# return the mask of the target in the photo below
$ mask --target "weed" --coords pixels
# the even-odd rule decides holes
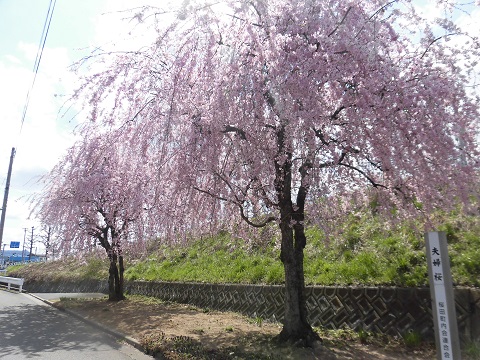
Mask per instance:
[[[370,333],[362,328],[358,330],[358,337],[360,341],[362,344],[366,344],[367,343],[369,338],[371,335]]]
[[[176,352],[183,353],[191,355],[196,355],[201,353],[203,349],[201,343],[189,337],[185,336],[176,336],[171,339],[171,340],[173,344],[172,345],[174,351]]]
[[[464,348],[464,352],[467,360],[480,360],[480,341],[478,340],[476,341],[470,341],[465,344]]]
[[[342,340],[350,341],[354,341],[357,337],[358,335],[350,328],[346,327],[338,329],[328,329],[321,327],[315,327],[314,329],[320,336],[321,337],[325,337],[330,338],[335,341]]]
[[[416,348],[420,346],[422,342],[422,338],[420,333],[416,331],[412,330],[407,331],[403,336],[403,340],[406,346],[410,348]]]
[[[129,300],[130,300],[134,302],[138,302],[142,303],[146,305],[156,305],[165,304],[168,302],[161,299],[151,296],[137,295],[131,294],[133,295],[129,295]]]
[[[225,331],[228,332],[233,332],[234,330],[235,329],[231,326],[229,326],[225,328]]]
[[[249,318],[248,321],[249,323],[254,324],[260,327],[262,326],[263,320],[261,317],[257,316],[253,318]]]
[[[159,333],[161,334],[150,334],[146,335],[141,338],[140,339],[140,343],[142,346],[145,352],[146,353],[154,356],[160,353],[164,353],[162,351],[165,346],[166,338],[164,333]]]
[[[261,354],[245,353],[236,348],[216,349],[207,349],[199,342],[187,336],[180,336],[168,337],[163,333],[158,334],[152,334],[144,336],[139,340],[146,353],[160,359],[174,359],[185,360],[189,359],[206,360],[225,360],[229,359],[248,360],[272,360],[271,356],[265,356]]]

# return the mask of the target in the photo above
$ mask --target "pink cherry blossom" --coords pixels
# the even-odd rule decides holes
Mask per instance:
[[[145,191],[164,194],[164,206],[155,205],[148,223],[155,223],[158,231],[200,232],[213,224],[217,229],[241,220],[256,228],[276,221],[281,234],[280,256],[285,268],[286,301],[284,326],[280,338],[312,343],[317,337],[308,323],[304,293],[303,252],[306,243],[305,222],[325,224],[335,211],[348,209],[348,204],[374,198],[379,210],[396,209],[396,214],[427,214],[437,209],[469,202],[475,196],[478,165],[478,103],[473,75],[479,72],[474,61],[479,55],[478,38],[457,27],[449,18],[432,22],[422,18],[410,1],[261,0],[255,1],[225,1],[212,5],[186,1],[177,18],[167,18],[164,12],[145,13],[142,17],[144,23],[150,18],[159,35],[148,48],[112,56],[105,53],[103,70],[86,78],[75,98],[87,95],[92,126],[105,126],[111,129],[131,128],[128,142],[137,145],[158,167],[159,178],[148,183],[155,188]],[[85,139],[85,149],[68,158],[70,172],[95,166],[105,169],[93,175],[100,181],[75,175],[91,195],[115,193],[106,213],[110,215],[117,209],[120,218],[102,218],[102,224],[128,225],[138,206],[148,201],[136,191],[147,189],[142,185],[128,186],[141,170],[137,163],[123,164],[120,154],[113,161],[102,155],[94,138]],[[99,211],[85,214],[85,225],[98,220]],[[83,196],[84,192],[65,189],[65,196]],[[102,151],[118,147],[127,152],[128,146],[110,145]],[[137,154],[131,161],[141,161]]]

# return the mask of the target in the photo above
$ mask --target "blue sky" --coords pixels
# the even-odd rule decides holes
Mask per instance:
[[[1,45],[0,54],[2,55],[16,52],[19,41],[37,44],[39,41],[49,4],[51,0],[0,0],[0,16],[2,21],[0,23]],[[48,47],[65,47],[72,51],[77,46],[84,46],[88,45],[88,41],[93,38],[94,34],[95,16],[99,14],[102,8],[103,1],[93,0],[72,1],[58,0],[56,3],[55,9],[48,38]]]
[[[67,116],[62,118],[59,113],[67,94],[75,88],[75,75],[68,70],[69,65],[89,53],[96,46],[108,46],[113,42],[122,43],[128,27],[120,22],[119,18],[129,16],[117,12],[144,4],[165,4],[166,0],[57,0],[53,17],[35,86],[30,95],[30,104],[23,128],[20,133],[21,118],[27,92],[33,79],[32,71],[38,46],[50,0],[0,0],[0,117],[0,200],[3,197],[11,148],[15,147],[17,151],[14,164],[3,241],[8,246],[12,240],[23,242],[24,229],[39,225],[28,219],[29,211],[29,197],[40,188],[36,180],[51,169],[75,139],[72,132],[76,122]],[[479,27],[480,8],[469,7],[478,14],[469,18],[461,14],[457,14],[466,18],[462,22],[480,34]],[[432,7],[427,6],[427,1],[420,0],[416,1],[430,17],[436,14]],[[176,4],[181,4],[182,0],[170,0]]]

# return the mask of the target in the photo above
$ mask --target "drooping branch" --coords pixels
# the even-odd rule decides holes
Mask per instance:
[[[235,15],[230,14],[226,14],[226,16],[228,16],[236,20],[239,20],[243,22],[246,22],[246,20]],[[262,25],[257,23],[251,22],[250,24],[257,27],[263,27]]]
[[[376,15],[382,12],[386,9],[392,4],[398,2],[398,0],[394,0],[392,1],[391,1],[382,6],[378,9],[370,16],[369,20],[373,19]]]
[[[362,175],[363,177],[367,179],[374,188],[381,188],[388,189],[388,187],[382,184],[378,183],[364,171],[352,165],[341,162],[339,162],[338,165],[346,167],[355,171]]]
[[[384,170],[384,169],[381,164],[373,160],[372,160],[367,156],[364,158],[373,166],[377,169],[383,172],[389,170],[387,169]]]
[[[193,188],[198,191],[211,197],[218,200],[226,202],[238,207],[240,214],[241,218],[249,225],[256,228],[261,228],[266,226],[267,224],[276,220],[275,216],[270,216],[262,222],[258,223],[251,221],[245,213],[243,203],[229,199],[213,193],[207,190],[194,186]]]
[[[273,216],[270,216],[262,222],[260,223],[255,223],[250,220],[245,214],[244,211],[243,206],[239,206],[240,210],[240,214],[243,220],[249,225],[256,228],[260,228],[264,227],[268,224],[275,221],[277,219]]]
[[[378,9],[370,16],[368,20],[370,21],[380,13],[381,13],[387,9],[390,5],[396,2],[398,2],[398,0],[394,0],[385,4]],[[355,36],[357,39],[360,34],[365,28],[365,23],[360,29]]]
[[[245,200],[239,198],[236,193],[231,183],[225,177],[218,173],[214,172],[215,175],[219,178],[225,183],[232,193],[236,201],[229,201],[239,207],[241,218],[245,221],[251,226],[258,228],[264,227],[269,223],[275,220],[276,218],[272,216],[269,217],[264,221],[260,223],[255,223],[251,221],[245,213],[244,206]],[[255,181],[255,179],[251,179],[247,186],[245,191],[239,190],[245,198],[246,196],[251,184]]]
[[[422,59],[426,54],[432,45],[443,38],[446,38],[455,35],[459,35],[462,33],[452,33],[444,35],[443,35],[436,38],[430,42],[423,53],[420,58]]]
[[[242,203],[244,199],[240,199],[237,194],[234,188],[234,187],[226,177],[216,171],[214,171],[213,174],[221,180],[228,188],[232,193],[237,203]],[[246,192],[241,189],[237,186],[238,191],[240,191],[245,198],[247,196]],[[247,192],[248,190],[248,184],[247,186]]]
[[[136,113],[128,122],[134,122],[137,118],[143,111],[144,109],[155,101],[155,98],[151,98],[153,99],[148,100]]]
[[[338,30],[341,25],[343,25],[349,13],[352,9],[351,5],[347,10],[342,19],[337,25],[336,28],[331,31],[328,35],[328,37],[330,37]]]

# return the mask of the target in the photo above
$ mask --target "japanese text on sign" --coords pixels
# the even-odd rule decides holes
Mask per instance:
[[[433,315],[437,317],[438,323],[438,332],[437,336],[439,337],[441,353],[441,359],[452,359],[453,357],[448,314],[446,303],[446,293],[444,280],[445,280],[442,263],[442,257],[439,239],[438,237],[430,238],[429,246],[430,248],[426,251],[430,251],[430,266],[432,273],[433,283],[435,295],[436,309],[436,314]]]

